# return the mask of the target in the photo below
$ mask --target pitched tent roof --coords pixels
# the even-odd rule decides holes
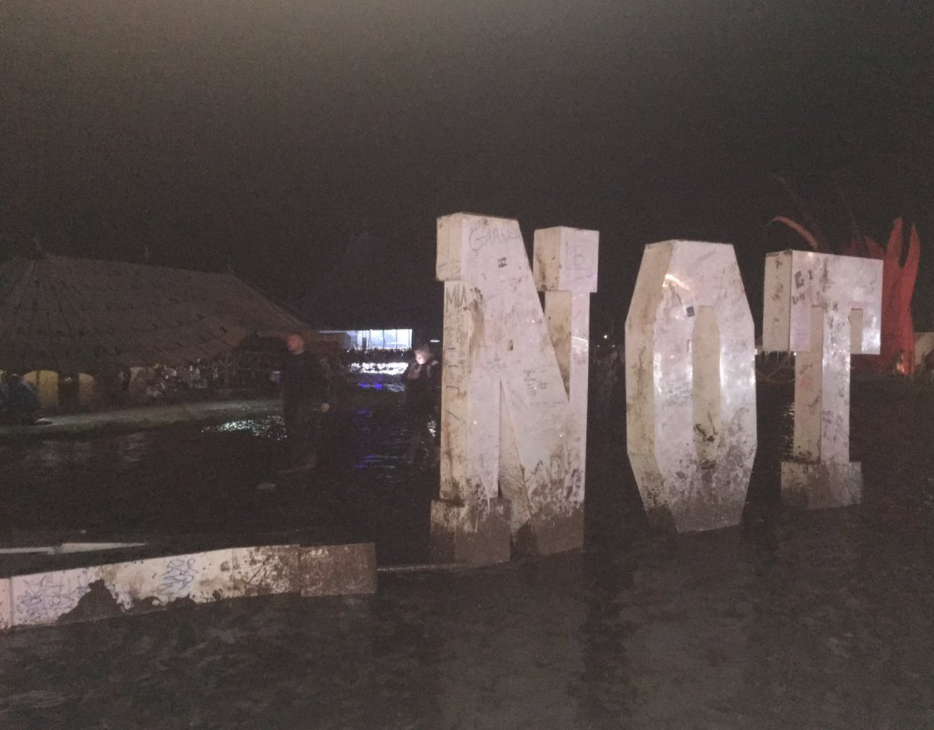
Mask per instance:
[[[93,372],[102,368],[160,364],[177,364],[210,358],[232,349],[250,334],[279,334],[308,331],[308,325],[231,274],[206,273],[162,267],[45,255],[38,259],[14,258],[0,265],[0,369],[24,371],[47,369],[62,372]]]

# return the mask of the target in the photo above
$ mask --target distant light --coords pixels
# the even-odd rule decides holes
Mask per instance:
[[[234,433],[238,432],[249,433],[254,436],[271,438],[275,440],[281,440],[285,435],[283,418],[278,415],[269,415],[269,416],[229,421],[221,424],[203,427],[202,433]]]
[[[349,368],[350,372],[356,374],[366,374],[401,375],[407,368],[407,363],[391,362],[389,363],[354,363]]]
[[[608,339],[608,335],[606,334],[604,334],[603,339],[606,340]]]

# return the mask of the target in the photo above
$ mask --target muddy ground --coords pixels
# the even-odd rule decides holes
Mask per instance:
[[[528,728],[538,730],[584,728],[884,728],[934,728],[934,397],[864,383],[854,387],[853,458],[863,460],[867,494],[861,507],[806,513],[783,510],[778,500],[778,463],[790,436],[789,387],[762,386],[759,395],[759,454],[742,526],[709,534],[669,538],[649,531],[627,461],[620,413],[611,424],[592,424],[588,464],[587,547],[580,553],[459,573],[382,576],[378,594],[369,598],[302,599],[290,596],[232,601],[171,612],[15,633],[0,637],[0,728],[149,728]],[[91,537],[145,535],[165,539],[210,534],[242,543],[271,532],[297,529],[376,541],[380,564],[419,562],[427,556],[428,504],[438,486],[436,470],[402,466],[403,437],[394,393],[372,394],[337,420],[321,473],[284,483],[274,475],[281,452],[276,419],[78,440],[7,442],[0,446],[0,540],[71,531]],[[276,490],[257,490],[257,483],[277,480]]]

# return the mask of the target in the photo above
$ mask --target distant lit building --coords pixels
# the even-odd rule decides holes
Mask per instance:
[[[413,345],[413,329],[369,329],[367,330],[321,330],[320,334],[325,336],[344,335],[345,349],[356,349],[360,350],[375,349],[406,350],[411,349]]]
[[[342,255],[328,271],[322,273],[307,293],[301,305],[301,315],[325,337],[342,336],[345,349],[406,351],[421,342],[439,336],[442,321],[443,287],[428,277],[433,268],[420,259],[412,247],[386,242],[368,231],[351,236]]]

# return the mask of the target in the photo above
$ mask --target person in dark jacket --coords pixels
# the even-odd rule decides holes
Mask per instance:
[[[433,464],[438,458],[438,449],[437,438],[440,427],[438,421],[440,401],[441,366],[427,345],[419,345],[413,350],[414,358],[409,364],[403,376],[405,391],[404,410],[410,435],[409,445],[405,459],[407,464],[413,464],[422,444],[426,445]],[[434,419],[436,426],[436,432],[432,434],[429,425]]]
[[[284,360],[279,380],[281,387],[283,403],[283,413],[289,449],[291,469],[313,468],[317,462],[317,435],[321,415],[328,411],[327,377],[316,356],[304,350],[304,339],[296,333],[286,337],[287,353]]]
[[[21,375],[13,374],[7,380],[6,402],[5,406],[10,420],[19,425],[34,425],[38,417],[40,406],[38,395],[32,387]]]

